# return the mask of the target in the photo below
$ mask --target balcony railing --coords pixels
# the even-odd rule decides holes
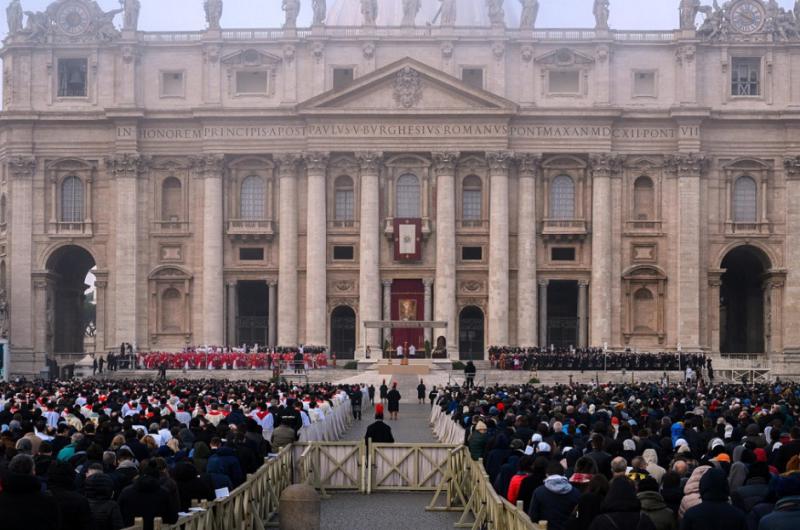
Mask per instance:
[[[245,239],[271,239],[274,235],[274,224],[272,220],[265,219],[261,220],[232,219],[228,221],[227,232],[230,237]]]
[[[628,232],[639,233],[660,233],[662,230],[662,221],[658,220],[634,220],[632,221],[627,221],[626,228]]]
[[[734,222],[726,222],[725,230],[726,234],[733,235],[769,235],[771,231],[769,222],[754,222],[750,223]]]
[[[459,219],[458,222],[458,226],[460,230],[470,232],[480,232],[488,230],[489,226],[489,221],[482,219]]]
[[[80,236],[92,236],[92,223],[84,222],[50,222],[50,234],[69,236],[73,237]]]
[[[585,236],[587,233],[587,224],[585,220],[579,219],[543,219],[543,225],[542,234],[548,236],[557,236],[576,237]]]
[[[356,220],[349,219],[351,220],[330,220],[326,223],[329,231],[341,231],[345,232],[358,231],[359,226],[359,222]]]
[[[179,235],[189,233],[189,221],[182,221],[170,220],[168,221],[154,221],[152,224],[152,230],[154,234],[171,235]]]

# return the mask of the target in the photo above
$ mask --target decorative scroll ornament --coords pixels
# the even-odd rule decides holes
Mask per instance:
[[[29,42],[46,43],[67,43],[101,41],[109,42],[117,39],[122,35],[116,28],[113,21],[116,16],[123,12],[122,8],[104,12],[94,0],[57,0],[49,5],[44,12],[24,12],[27,17],[25,26],[21,28],[21,19],[16,4],[12,3],[12,14],[14,19],[10,23],[11,34]]]
[[[406,109],[414,107],[422,98],[422,83],[419,73],[411,67],[406,66],[397,73],[394,83],[394,100],[401,106]]]

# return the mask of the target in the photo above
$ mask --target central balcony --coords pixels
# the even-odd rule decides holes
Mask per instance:
[[[261,239],[268,240],[272,240],[275,232],[273,221],[268,219],[257,220],[243,219],[230,219],[227,224],[227,235],[233,239],[244,240],[256,240]]]

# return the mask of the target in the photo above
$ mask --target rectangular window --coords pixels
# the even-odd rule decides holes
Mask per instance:
[[[244,247],[239,249],[239,257],[240,261],[264,261],[264,248],[258,247],[256,248]]]
[[[75,59],[58,59],[58,97],[87,97],[87,91],[88,60],[84,58],[79,58]]]
[[[462,68],[462,81],[466,84],[473,88],[480,89],[484,89],[484,72],[483,68]]]
[[[339,90],[344,88],[351,84],[354,79],[354,69],[351,67],[341,67],[333,69],[333,90]]]
[[[551,261],[575,261],[576,252],[574,247],[555,247],[551,249]]]
[[[463,220],[481,220],[481,208],[482,194],[480,190],[465,190],[463,192]]]
[[[350,189],[345,190],[336,190],[335,195],[335,221],[350,221],[354,220],[355,205],[354,198],[354,192]]]
[[[354,261],[354,246],[333,246],[333,260],[338,261]]]
[[[236,73],[236,92],[239,94],[267,94],[267,72],[264,70],[255,70],[253,71],[240,71]]]
[[[184,97],[184,76],[183,72],[161,72],[161,97]]]
[[[551,70],[548,74],[548,92],[552,94],[576,94],[580,93],[580,71],[576,70]]]
[[[740,96],[760,96],[760,90],[761,58],[757,57],[737,57],[732,59],[732,66],[731,70],[732,78],[732,82],[731,95],[735,97]]]
[[[479,246],[475,247],[470,246],[462,247],[462,261],[482,261],[482,247]]]
[[[656,73],[652,71],[635,71],[634,76],[633,97],[656,97]]]

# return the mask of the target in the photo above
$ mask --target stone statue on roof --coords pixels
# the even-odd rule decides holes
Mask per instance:
[[[122,2],[124,9],[124,14],[123,29],[135,31],[138,29],[138,23],[141,6],[140,0],[125,0]]]
[[[539,8],[539,0],[518,0],[522,6],[522,10],[520,20],[520,28],[527,29],[533,29],[537,20]]]
[[[504,0],[486,0],[487,4],[488,12],[489,19],[492,26],[503,26],[505,23]]]
[[[326,19],[327,11],[326,0],[312,0],[313,18],[313,25],[323,25]]]
[[[594,3],[593,12],[596,22],[595,29],[606,30],[610,28],[608,22],[610,15],[610,0],[595,0]]]
[[[282,4],[282,8],[285,13],[285,19],[284,28],[296,28],[297,23],[297,19],[300,11],[300,0],[283,0]]]
[[[421,0],[403,0],[402,6],[403,10],[402,26],[413,26],[415,22],[418,13],[421,8]]]
[[[12,0],[7,7],[6,11],[8,28],[8,34],[13,35],[21,31],[23,27],[23,11],[20,0]]]
[[[363,16],[363,22],[365,26],[375,26],[378,14],[378,5],[377,0],[361,0],[361,12]]]
[[[208,28],[214,30],[220,29],[220,22],[223,11],[223,0],[205,0],[204,6]]]

